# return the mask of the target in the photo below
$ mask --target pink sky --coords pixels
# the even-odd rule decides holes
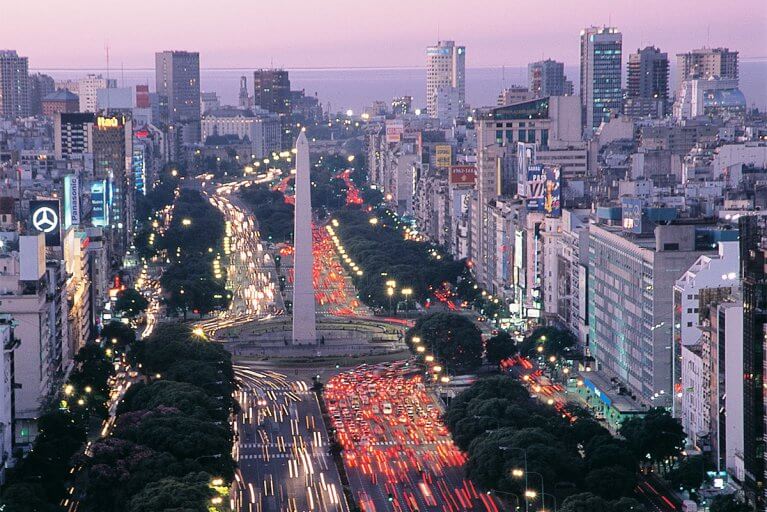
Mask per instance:
[[[0,47],[15,49],[30,58],[30,68],[104,67],[104,46],[109,43],[112,67],[153,67],[155,50],[180,49],[200,51],[202,67],[259,67],[273,65],[287,67],[422,66],[424,47],[439,37],[467,45],[467,66],[520,66],[544,56],[574,64],[578,62],[578,32],[585,25],[611,23],[623,32],[626,53],[651,43],[672,54],[707,44],[740,50],[742,59],[767,58],[767,1],[759,0],[435,0],[178,0],[133,1],[73,0],[62,4],[46,0],[3,0]]]

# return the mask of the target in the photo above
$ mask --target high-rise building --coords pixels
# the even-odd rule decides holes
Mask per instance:
[[[582,106],[582,123],[584,127],[584,133],[589,134],[603,122],[609,121],[612,111],[621,111],[622,103],[621,72],[622,66],[622,35],[615,27],[596,27],[592,26],[581,31],[580,36],[580,91]]]
[[[765,476],[765,416],[764,367],[765,345],[767,345],[767,216],[743,216],[739,218],[741,275],[742,281],[743,319],[743,445],[746,490],[750,498],[758,504],[757,510],[764,510]]]
[[[429,46],[426,51],[426,98],[428,114],[434,117],[437,111],[438,96],[441,89],[449,89],[453,88],[457,90],[458,108],[462,114],[465,109],[465,55],[466,51],[464,46],[456,46],[454,41],[438,41],[437,46]]]
[[[726,78],[739,80],[738,51],[731,51],[727,48],[701,48],[685,53],[677,54],[677,68],[678,78],[676,82],[678,86],[687,80],[695,79]]]
[[[115,79],[105,78],[101,75],[90,74],[85,77],[78,80],[78,93],[80,104],[80,112],[95,112],[99,109],[98,100],[98,91],[102,89],[116,88],[117,84]]]
[[[513,85],[503,89],[499,95],[497,102],[498,107],[506,106],[521,102],[530,101],[533,97],[531,91],[523,86],[519,85]]]
[[[29,76],[29,93],[30,115],[38,115],[42,114],[42,100],[48,95],[56,91],[55,83],[53,78],[47,75],[38,73]]]
[[[30,115],[29,92],[28,58],[19,56],[15,50],[0,50],[0,116],[13,117],[24,117]]]
[[[290,96],[290,83],[288,71],[280,69],[259,69],[254,72],[254,97],[253,101],[255,106],[267,111],[283,115],[290,115],[291,111]]]
[[[572,81],[568,80],[564,72],[564,63],[552,60],[552,58],[528,64],[528,87],[531,94],[536,98],[550,96],[573,95],[573,85]]]
[[[643,49],[638,49],[636,53],[630,54],[628,60],[627,92],[624,110],[627,115],[638,117],[663,117],[668,109],[668,82],[669,64],[667,54],[652,46],[648,46]]]
[[[182,123],[200,121],[200,61],[198,52],[178,51],[164,51],[155,53],[155,68],[156,90],[161,98],[161,102],[167,109],[167,113],[163,112],[168,123]]]
[[[56,159],[79,159],[83,158],[83,154],[92,152],[91,138],[92,136],[92,127],[96,120],[94,113],[68,113],[60,112],[53,115],[54,123],[54,153]]]

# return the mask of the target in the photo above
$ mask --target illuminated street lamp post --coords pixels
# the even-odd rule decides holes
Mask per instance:
[[[412,288],[402,288],[401,292],[405,298],[405,307],[406,315],[409,311],[409,298],[412,294],[413,292]]]
[[[527,474],[528,474],[527,467],[527,451],[523,448],[504,446],[499,446],[500,451],[517,451],[522,452],[524,460],[524,470],[513,469],[511,475],[518,478],[524,476],[525,480],[525,489],[524,493],[525,499],[525,511],[528,512],[529,510],[529,505],[528,501],[529,495],[529,488]]]
[[[389,310],[391,314],[393,307],[392,304],[392,300],[394,293],[395,295],[396,281],[394,280],[387,280],[385,284],[386,284],[387,288],[387,294],[389,298]],[[392,313],[396,316],[396,310]]]

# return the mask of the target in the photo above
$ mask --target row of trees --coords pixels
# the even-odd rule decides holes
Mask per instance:
[[[535,473],[542,478],[547,492],[556,495],[563,511],[598,510],[642,510],[641,505],[632,498],[640,463],[663,461],[679,456],[685,437],[679,424],[662,409],[651,410],[644,417],[628,420],[621,430],[622,439],[615,438],[584,410],[574,409],[570,411],[575,419],[571,421],[552,408],[533,398],[517,380],[508,376],[497,376],[479,381],[452,401],[445,415],[446,422],[457,445],[469,454],[467,469],[469,477],[483,488],[524,496],[524,479],[515,478],[513,470],[527,467],[528,475]],[[530,477],[531,484],[537,484],[537,480]]]
[[[379,211],[377,224],[370,224],[371,215],[355,208],[338,211],[337,218],[340,223],[336,231],[347,253],[363,270],[363,276],[353,276],[361,300],[370,306],[383,308],[389,305],[386,281],[395,280],[399,290],[406,287],[412,290],[410,298],[420,302],[425,301],[434,290],[443,287],[445,283],[454,284],[465,267],[464,261],[454,261],[435,247],[425,243],[404,239],[401,228],[395,225]]]
[[[0,498],[0,509],[6,512],[43,512],[59,510],[58,504],[66,495],[73,456],[81,450],[86,440],[89,426],[94,423],[91,418],[103,419],[108,416],[107,403],[109,395],[109,379],[114,373],[112,358],[119,357],[120,349],[117,343],[105,342],[103,346],[93,343],[80,348],[75,358],[75,368],[61,390],[38,419],[37,424],[38,434],[31,449],[8,474],[8,478]]]
[[[91,444],[90,454],[77,457],[76,462],[80,469],[76,483],[81,495],[81,511],[150,512],[172,510],[206,511],[215,509],[215,499],[221,497],[233,475],[235,464],[230,455],[233,436],[228,420],[233,407],[233,373],[230,354],[217,344],[210,343],[196,336],[185,325],[162,325],[147,340],[131,345],[130,357],[135,367],[141,367],[146,381],[134,385],[127,391],[117,410],[117,419],[111,436]]]
[[[176,200],[172,220],[162,236],[155,243],[156,248],[163,251],[170,263],[163,273],[160,281],[165,293],[165,299],[170,309],[182,312],[185,317],[188,311],[192,311],[202,316],[215,310],[226,308],[231,300],[231,293],[225,289],[226,275],[226,265],[222,263],[218,268],[218,275],[214,271],[214,260],[221,258],[219,250],[222,244],[225,232],[223,215],[204,198],[198,191],[184,189]]]
[[[413,337],[418,337],[439,362],[445,366],[448,371],[472,371],[481,366],[483,350],[481,331],[473,322],[464,316],[450,313],[435,313],[419,317],[412,328],[407,331],[406,338],[412,345]]]
[[[284,194],[277,190],[272,190],[266,185],[252,185],[241,189],[240,195],[249,205],[259,223],[259,229],[262,237],[274,243],[287,242],[293,242],[294,205],[285,202]]]

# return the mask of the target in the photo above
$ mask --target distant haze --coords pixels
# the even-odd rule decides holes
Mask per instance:
[[[572,64],[578,63],[578,37],[580,29],[591,24],[610,24],[623,31],[625,54],[652,43],[671,55],[706,45],[740,50],[742,60],[767,59],[767,3],[763,0],[544,0],[536,2],[500,0],[323,0],[225,0],[221,2],[178,0],[162,0],[155,2],[104,2],[100,0],[73,0],[62,4],[48,0],[2,1],[3,32],[0,44],[30,58],[30,68],[96,68],[105,66],[105,45],[110,46],[110,68],[153,68],[153,52],[163,49],[199,50],[203,68],[280,66],[289,68],[423,66],[425,46],[440,38],[451,39],[467,46],[467,66],[521,66],[546,56]]]

